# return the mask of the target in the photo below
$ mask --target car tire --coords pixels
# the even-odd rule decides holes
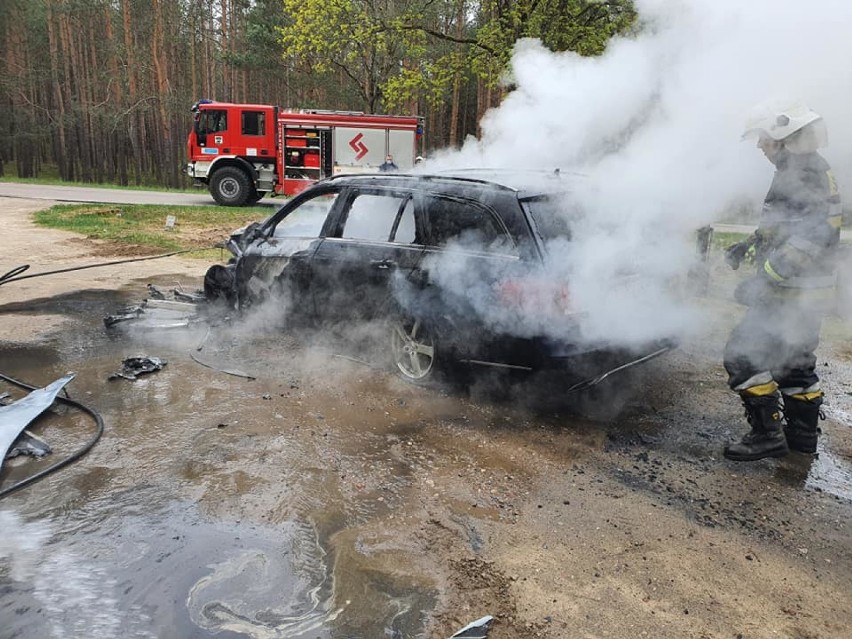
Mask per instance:
[[[223,302],[232,308],[236,301],[234,268],[222,265],[214,265],[209,268],[205,274],[203,282],[203,287],[206,300],[211,303]]]
[[[432,328],[420,320],[404,315],[398,315],[389,321],[389,334],[391,367],[397,376],[410,383],[421,385],[434,382],[439,378],[440,366],[440,360],[437,336]]]
[[[211,193],[216,202],[224,206],[243,206],[250,200],[250,196],[255,192],[249,179],[245,172],[237,167],[229,166],[220,169],[214,173],[210,187]]]

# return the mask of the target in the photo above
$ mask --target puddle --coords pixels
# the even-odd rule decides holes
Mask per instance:
[[[824,492],[852,502],[852,463],[848,460],[833,454],[826,446],[827,437],[823,435],[819,440],[818,456],[810,462],[810,466],[805,484],[808,488],[818,489]],[[833,408],[830,414],[831,418],[847,427],[852,427],[852,413],[839,408]]]
[[[4,635],[24,639],[87,637],[94,639],[174,637],[250,637],[258,639],[294,639],[369,638],[382,636],[391,628],[413,637],[422,631],[422,613],[434,606],[434,601],[411,590],[395,589],[365,575],[353,592],[360,593],[357,615],[370,614],[367,618],[343,615],[353,601],[337,590],[334,574],[351,568],[334,565],[334,557],[321,544],[316,530],[305,522],[292,521],[270,526],[203,519],[194,504],[176,500],[156,509],[157,489],[148,488],[99,500],[63,517],[25,523],[18,514],[0,510],[0,525],[4,532],[0,547],[0,586]]]
[[[852,465],[845,461],[823,450],[812,463],[806,482],[807,487],[817,489],[852,502]]]
[[[34,348],[7,348],[0,354],[11,375],[33,384],[46,383],[70,370],[78,374],[69,388],[71,396],[97,409],[107,422],[104,437],[85,458],[0,503],[0,593],[1,634],[22,639],[50,638],[249,637],[260,639],[370,639],[387,636],[420,637],[438,596],[403,543],[384,548],[382,535],[360,529],[376,512],[376,493],[356,490],[339,476],[341,466],[354,474],[373,459],[357,446],[349,453],[332,450],[330,429],[318,409],[340,399],[340,388],[300,389],[292,363],[272,356],[261,339],[250,344],[208,339],[201,354],[209,361],[262,371],[264,379],[255,383],[195,364],[189,356],[206,338],[206,327],[106,331],[102,320],[127,301],[112,293],[87,292],[58,301],[79,328],[54,331]],[[53,415],[41,427],[60,454],[90,435],[90,427],[81,416]],[[144,354],[168,360],[164,369],[132,380],[107,380],[125,357]],[[389,478],[381,490],[402,500],[410,477]],[[27,473],[26,462],[15,468],[15,479]],[[346,426],[350,439],[362,437],[354,426]]]

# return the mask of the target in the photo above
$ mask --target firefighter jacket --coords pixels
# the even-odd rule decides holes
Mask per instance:
[[[745,286],[752,292],[740,291],[737,298],[747,305],[762,301],[784,300],[792,295],[812,297],[814,301],[821,300],[830,305],[834,293],[836,255],[840,237],[841,215],[840,197],[834,177],[828,164],[818,153],[794,154],[782,149],[776,159],[776,172],[765,199],[758,229],[753,237],[757,270],[756,278]]]

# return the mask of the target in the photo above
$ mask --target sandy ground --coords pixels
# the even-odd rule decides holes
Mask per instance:
[[[0,223],[3,227],[5,250],[1,270],[5,273],[17,266],[27,264],[30,268],[21,275],[26,275],[123,259],[129,256],[106,255],[97,243],[73,233],[37,227],[31,220],[31,213],[57,203],[52,201],[0,197]],[[30,279],[4,286],[0,300],[4,305],[47,298],[83,289],[102,290],[114,290],[136,273],[151,277],[166,274],[172,275],[196,285],[207,267],[203,262],[182,259],[176,256],[170,258],[83,270]],[[0,318],[0,332],[7,340],[17,341],[35,338],[47,328],[54,328],[62,321],[62,317],[41,314],[32,321],[23,322],[13,314],[3,314]]]
[[[152,513],[169,497],[191,504],[205,521],[229,522],[243,532],[236,538],[308,523],[334,578],[333,599],[340,611],[313,634],[259,631],[258,624],[230,625],[225,636],[288,637],[445,637],[482,615],[496,616],[489,639],[641,637],[838,639],[852,636],[852,433],[852,374],[849,324],[836,319],[826,322],[819,364],[829,396],[819,454],[737,465],[720,457],[723,443],[743,433],[741,410],[726,388],[720,358],[726,334],[741,310],[728,302],[721,282],[702,303],[712,328],[705,336],[608,387],[581,407],[565,402],[536,403],[521,382],[499,397],[484,383],[467,390],[417,388],[338,354],[333,345],[309,346],[281,336],[244,341],[239,324],[213,335],[199,355],[258,373],[254,383],[199,366],[185,356],[189,342],[158,344],[171,363],[143,384],[108,395],[103,379],[116,362],[115,354],[85,353],[88,341],[70,347],[57,336],[101,329],[69,310],[76,291],[120,291],[125,298],[143,297],[146,282],[199,284],[207,263],[171,258],[0,285],[0,353],[5,371],[34,377],[42,360],[55,370],[78,369],[80,388],[102,409],[112,429],[93,452],[57,479],[28,488],[1,502],[30,522],[49,517],[58,533],[94,563],[100,553],[86,550],[87,518],[109,521],[144,516],[145,507],[127,494],[143,494]],[[0,198],[8,264],[29,263],[33,272],[88,262],[93,250],[73,234],[34,228],[28,215],[48,202]],[[169,630],[169,619],[151,624],[151,637],[214,636],[193,609],[193,595],[178,589],[168,605],[187,606],[195,627],[204,626],[211,634]],[[162,554],[187,552],[180,533],[161,536],[158,552],[142,553],[122,571],[147,573]],[[0,629],[4,615],[43,620],[44,613],[24,612],[13,591],[0,589]],[[138,434],[153,423],[162,425],[156,448]],[[589,418],[589,408],[621,406],[608,418]],[[0,586],[11,579],[0,554]],[[114,524],[141,546],[147,533],[133,535]],[[391,602],[406,623],[394,625]],[[30,363],[20,354],[39,353]]]

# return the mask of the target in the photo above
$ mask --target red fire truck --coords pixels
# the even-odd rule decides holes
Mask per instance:
[[[267,105],[225,103],[202,100],[193,106],[194,125],[188,136],[187,147],[188,158],[187,173],[198,184],[205,184],[218,204],[233,206],[253,204],[265,195],[293,195],[319,179],[340,173],[376,171],[390,154],[401,171],[413,167],[423,133],[423,119],[416,116],[369,115],[358,112],[306,110],[287,110]]]

